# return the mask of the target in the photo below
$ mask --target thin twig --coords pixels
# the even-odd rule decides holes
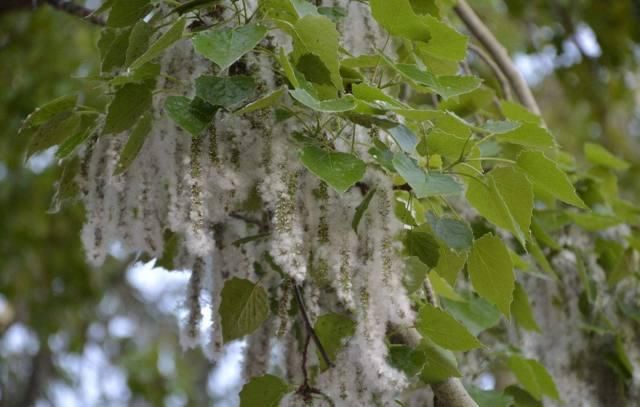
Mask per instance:
[[[99,26],[105,26],[105,21],[100,17],[93,15],[93,10],[84,7],[74,3],[72,1],[54,0],[46,0],[47,4],[56,9],[81,18],[86,21]]]
[[[512,88],[519,99],[526,107],[534,113],[540,115],[541,111],[528,85],[516,67],[506,50],[468,4],[465,0],[458,0],[457,4],[454,9],[456,13],[470,32],[480,43],[495,62],[508,80]]]
[[[307,313],[303,300],[300,288],[298,284],[294,284],[294,291],[296,300],[301,312],[304,322],[307,331],[311,336],[326,365],[330,367],[334,367],[334,365],[331,361],[328,355],[316,333],[312,326]]]
[[[501,88],[502,92],[504,98],[508,100],[512,100],[511,87],[508,80],[502,71],[492,58],[481,48],[472,43],[469,43],[468,48],[474,53],[488,66],[497,78]]]

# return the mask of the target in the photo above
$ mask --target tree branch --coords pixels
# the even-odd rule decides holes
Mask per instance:
[[[492,58],[481,48],[475,45],[476,44],[469,43],[469,49],[479,57],[491,70],[497,78],[501,88],[503,96],[506,100],[512,100],[511,87],[509,81],[504,74],[500,68]]]
[[[296,301],[301,312],[306,329],[309,335],[310,335],[319,351],[326,365],[330,367],[334,366],[316,333],[308,317],[300,289],[298,284],[294,283],[294,290]]]
[[[101,26],[105,26],[105,21],[100,17],[93,15],[93,10],[84,7],[74,3],[72,1],[56,0],[44,0],[47,4],[56,9],[80,18],[95,25]]]
[[[505,76],[521,103],[534,113],[541,115],[539,107],[528,85],[514,64],[505,48],[504,48],[465,0],[458,0],[454,9],[456,13],[470,32],[480,43],[495,62]]]

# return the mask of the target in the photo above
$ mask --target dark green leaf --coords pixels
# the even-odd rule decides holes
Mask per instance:
[[[302,151],[300,158],[306,168],[339,192],[344,192],[363,177],[366,168],[365,163],[352,154],[339,152],[327,151],[314,146],[307,146]]]
[[[354,335],[356,326],[355,322],[343,315],[335,313],[330,313],[318,317],[314,326],[315,331],[330,360],[334,361],[339,351],[343,346],[346,339]],[[324,371],[327,367],[319,353],[318,357],[321,367]]]
[[[391,363],[391,365],[406,373],[409,378],[414,376],[421,372],[425,364],[426,358],[424,352],[417,350],[405,345],[391,345],[389,348],[389,356]]]
[[[358,226],[362,217],[366,211],[376,191],[376,188],[371,188],[356,209],[352,223],[353,230],[357,233]]]
[[[271,407],[277,407],[284,396],[291,391],[288,384],[281,379],[275,376],[266,373],[265,375],[253,378],[247,383],[243,387],[240,393],[240,407],[254,407],[258,406]]]
[[[111,8],[107,22],[108,27],[123,27],[133,25],[143,18],[144,16],[150,12],[151,8],[150,0],[115,0]]]
[[[23,122],[21,128],[21,132],[25,129],[42,125],[60,113],[67,112],[75,108],[77,97],[76,95],[66,95],[53,100],[35,109]]]
[[[238,105],[254,95],[256,87],[256,83],[253,77],[249,76],[234,76],[228,77],[206,76],[200,76],[196,81],[196,95],[213,106],[219,106],[228,110]]]
[[[190,133],[194,136],[198,136],[211,122],[215,113],[215,108],[200,99],[191,100],[182,96],[168,96],[165,102],[165,109],[170,118],[176,122],[181,127]]]
[[[215,31],[208,31],[197,34],[193,39],[194,49],[199,53],[217,64],[221,70],[226,69],[246,53],[250,51],[263,39],[267,32],[267,28],[254,24],[249,24],[231,29],[222,29]]]
[[[60,144],[71,135],[76,132],[81,122],[81,116],[68,111],[56,115],[48,121],[37,128],[33,134],[29,143],[26,156],[27,159],[35,153],[56,145]]]
[[[430,233],[416,230],[408,230],[405,235],[404,244],[408,255],[416,257],[426,265],[431,268],[435,267],[437,265],[439,257],[439,246],[436,240]]]
[[[268,108],[274,105],[281,99],[284,94],[285,88],[279,88],[273,92],[255,101],[248,104],[241,109],[235,112],[237,114],[244,114],[252,112],[258,110]]]
[[[248,280],[235,278],[226,281],[221,293],[221,301],[219,309],[221,320],[223,339],[225,343],[251,333],[257,329],[267,318],[269,314],[269,304],[267,294],[261,286]]]
[[[142,147],[152,127],[152,115],[149,113],[145,113],[140,119],[129,136],[127,143],[121,153],[115,170],[113,175],[118,175],[125,172],[129,168],[130,164],[134,161]]]
[[[174,43],[182,38],[182,34],[184,30],[186,19],[180,18],[159,38],[141,55],[137,59],[131,63],[130,69],[136,69],[151,61],[162,54],[162,52]]]
[[[132,29],[129,38],[124,65],[128,66],[147,50],[149,45],[149,40],[153,32],[153,27],[145,21],[138,21]]]
[[[147,83],[138,84],[134,83],[129,83],[120,88],[111,102],[108,107],[103,134],[119,133],[130,128],[137,122],[141,115],[147,111],[151,106],[152,98],[151,86]]]
[[[559,400],[559,394],[552,378],[544,367],[537,361],[533,359],[527,359],[517,355],[512,355],[508,360],[508,365],[515,375],[519,382],[535,399],[540,400],[545,395],[555,400]]]

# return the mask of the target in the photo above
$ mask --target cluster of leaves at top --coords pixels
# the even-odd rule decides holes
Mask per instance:
[[[129,131],[128,141],[120,157],[117,173],[124,173],[140,151],[152,126],[150,108],[160,67],[156,60],[175,42],[188,38],[197,52],[217,65],[219,74],[200,76],[195,82],[195,98],[167,96],[164,109],[175,122],[194,137],[200,137],[219,109],[239,115],[272,108],[278,120],[299,120],[306,130],[292,139],[306,168],[340,193],[361,180],[367,167],[387,173],[397,184],[395,213],[407,226],[403,238],[406,257],[406,286],[420,308],[416,327],[424,339],[418,348],[390,344],[390,361],[415,379],[429,384],[460,375],[453,351],[464,351],[483,346],[476,336],[498,324],[501,315],[515,320],[523,329],[539,331],[524,288],[516,281],[514,269],[553,279],[557,278],[545,254],[563,248],[551,235],[572,222],[591,232],[637,220],[637,209],[617,196],[616,174],[629,166],[597,145],[585,145],[585,156],[591,166],[587,172],[576,173],[574,158],[560,151],[540,118],[515,102],[498,99],[496,92],[476,76],[459,74],[459,63],[465,58],[468,39],[442,21],[451,5],[448,1],[369,0],[372,15],[389,34],[397,57],[391,58],[387,49],[355,57],[342,48],[336,23],[347,14],[342,8],[319,8],[304,0],[264,0],[250,18],[237,2],[230,3],[237,10],[233,20],[210,26],[192,24],[185,30],[187,20],[223,5],[218,1],[192,0],[178,5],[169,13],[156,13],[144,20],[152,9],[151,0],[107,0],[99,13],[111,9],[98,45],[102,56],[102,80],[114,93],[105,112],[77,104],[75,97],[62,97],[38,109],[27,118],[21,131],[32,138],[28,156],[58,144],[57,158],[69,161],[77,147],[91,138]],[[251,281],[234,278],[224,285],[220,309],[224,339],[226,343],[252,332],[269,316],[269,301],[265,290]],[[503,393],[469,390],[481,405],[538,404],[543,396],[560,398],[552,379],[540,363],[523,357],[514,348],[496,355],[505,359],[521,385]],[[252,76],[228,74],[229,68],[247,53],[259,51],[270,55],[285,86],[258,96],[256,81]],[[353,321],[339,314],[327,314],[316,320],[315,330],[332,358],[355,329]],[[261,405],[275,405],[292,387],[273,375],[253,378],[242,390],[240,402],[248,407],[257,396]],[[372,129],[389,137],[372,137],[367,156],[334,150],[332,140],[346,137],[341,130],[353,124]],[[624,277],[625,270],[619,259],[629,255],[617,241],[598,240],[612,285]],[[263,47],[259,43],[274,29],[292,37],[293,52]],[[627,379],[632,371],[623,349],[617,348],[610,360]],[[481,216],[471,225],[454,210],[464,199]],[[441,309],[428,303],[419,295],[427,278],[441,301]],[[377,186],[373,185],[354,214],[353,226],[355,233]],[[594,301],[597,289],[586,272],[582,272],[586,304]],[[460,294],[454,287],[464,265],[473,290]],[[61,180],[58,198],[63,199],[73,174]],[[543,273],[536,272],[520,255],[529,253]],[[640,249],[640,240],[631,238],[631,248]],[[619,305],[629,313],[638,312],[625,304]],[[597,315],[588,320],[602,322]]]

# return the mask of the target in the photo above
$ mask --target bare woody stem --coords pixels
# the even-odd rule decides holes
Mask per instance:
[[[327,366],[334,367],[334,365],[330,359],[320,340],[312,326],[307,313],[306,310],[299,285],[294,283],[294,290],[296,301],[300,310],[305,326],[306,330],[313,340],[317,348],[320,353],[322,358]]]
[[[534,113],[540,115],[541,111],[528,85],[518,70],[504,47],[500,43],[465,0],[458,0],[454,10],[472,35],[477,39],[491,57],[507,79],[511,87],[514,91],[521,103]]]

